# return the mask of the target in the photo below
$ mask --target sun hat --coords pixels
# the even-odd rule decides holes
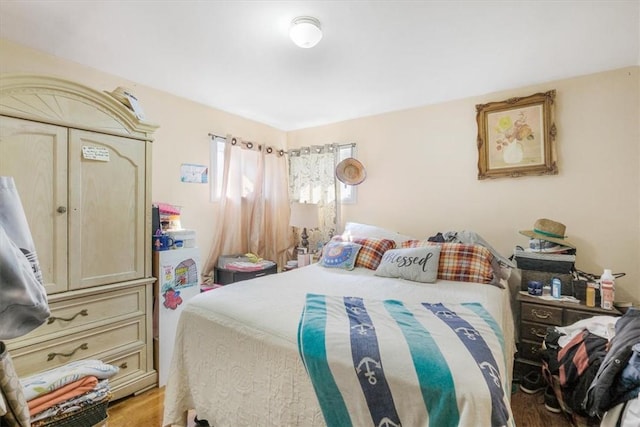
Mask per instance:
[[[360,184],[365,180],[366,176],[366,172],[363,165],[359,161],[354,158],[347,158],[340,162],[336,167],[336,176],[339,180],[345,184],[350,185],[356,185]]]
[[[566,227],[564,224],[545,218],[536,220],[532,230],[523,230],[519,233],[531,238],[543,240],[555,243],[575,249],[575,245],[568,240],[565,235]]]

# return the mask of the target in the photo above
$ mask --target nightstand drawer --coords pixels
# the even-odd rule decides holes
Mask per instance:
[[[525,320],[552,325],[561,325],[563,316],[562,315],[563,310],[562,307],[555,307],[546,305],[526,303],[522,303],[521,308],[522,312],[521,313],[522,319]]]
[[[521,339],[528,340],[538,342],[542,342],[546,336],[547,332],[548,325],[537,323],[527,322],[523,321],[521,324]]]
[[[519,357],[531,361],[541,361],[542,345],[542,341],[536,342],[531,341],[527,340],[523,340],[518,344],[519,352]]]
[[[592,310],[591,312],[578,310],[569,309],[565,309],[564,320],[564,325],[570,325],[576,322],[584,319],[593,317],[594,316],[601,315],[604,313],[594,313]],[[618,314],[612,312],[611,314],[607,314],[614,316]]]

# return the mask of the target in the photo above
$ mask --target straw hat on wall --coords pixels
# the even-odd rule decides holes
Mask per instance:
[[[363,165],[359,161],[354,158],[347,158],[340,162],[336,167],[336,177],[343,183],[347,185],[356,185],[361,184],[365,180],[366,176],[366,172]]]

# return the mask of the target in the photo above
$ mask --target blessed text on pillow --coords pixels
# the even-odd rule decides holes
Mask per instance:
[[[380,264],[376,270],[375,275],[385,277],[400,278],[417,282],[432,283],[437,279],[438,271],[438,266],[441,248],[438,246],[432,246],[428,247],[423,247],[387,250],[383,256]]]

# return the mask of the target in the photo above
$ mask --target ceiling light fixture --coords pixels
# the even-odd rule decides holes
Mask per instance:
[[[291,40],[298,46],[302,48],[310,48],[316,45],[322,38],[322,33],[319,20],[313,17],[301,16],[303,17],[298,17],[293,20],[289,33]]]

